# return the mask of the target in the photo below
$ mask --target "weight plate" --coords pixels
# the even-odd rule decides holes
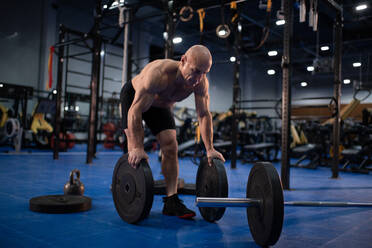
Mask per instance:
[[[44,196],[41,196],[30,199],[29,204],[30,210],[37,212],[50,213],[69,213],[85,211],[89,210],[91,207],[91,198],[85,196],[69,195],[48,195]]]
[[[125,221],[132,224],[139,222],[148,216],[152,206],[154,194],[153,191],[154,183],[152,173],[148,163],[144,160],[142,160],[135,170],[128,162],[128,154],[125,154],[120,158],[115,167],[112,182],[112,193],[115,206],[120,217]]]
[[[196,185],[196,193],[197,197],[228,197],[228,185],[226,173],[223,161],[217,159],[213,159],[212,167],[208,165],[208,161],[205,156],[201,161],[197,172]],[[219,220],[223,215],[226,209],[222,207],[218,208],[206,207],[199,207],[199,210],[202,216],[206,221],[213,222]]]
[[[252,198],[263,199],[259,207],[251,207],[247,208],[247,217],[251,233],[256,243],[262,246],[267,246],[274,245],[280,237],[283,223],[284,213],[283,190],[279,176],[274,166],[268,162],[259,162],[254,165],[250,172],[247,184],[247,192],[246,194],[247,198]]]

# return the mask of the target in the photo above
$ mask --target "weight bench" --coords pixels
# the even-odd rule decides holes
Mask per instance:
[[[368,162],[368,158],[364,158],[362,146],[351,146],[353,147],[342,150],[341,155],[342,155],[345,162],[341,168],[338,170],[349,172],[354,172],[358,173],[369,174],[369,170],[364,168]],[[350,167],[350,165],[358,165],[356,166]]]
[[[303,168],[316,169],[318,164],[320,164],[320,148],[318,145],[312,144],[305,144],[307,145],[302,145],[295,147],[291,149],[291,157],[298,158],[299,158],[296,162],[295,164],[291,164],[292,167],[298,167]],[[310,160],[309,164],[304,165],[300,163],[306,159]]]
[[[262,161],[271,161],[275,159],[277,154],[277,147],[274,143],[270,143],[262,142],[263,143],[249,144],[245,145],[242,147],[241,156],[245,158],[246,156],[249,157],[254,157],[258,159],[253,159],[253,161],[257,160]],[[247,162],[251,160],[248,159],[244,159],[246,163]],[[275,154],[272,154],[272,151],[275,151]],[[249,154],[247,155],[244,154]]]

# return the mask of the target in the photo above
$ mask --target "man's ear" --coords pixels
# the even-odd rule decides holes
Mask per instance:
[[[187,59],[186,55],[182,55],[181,59],[181,63],[183,67],[187,61]]]

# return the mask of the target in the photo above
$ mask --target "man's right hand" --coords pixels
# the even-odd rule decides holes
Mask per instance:
[[[148,162],[148,156],[144,150],[145,149],[134,149],[130,151],[128,155],[128,161],[130,165],[134,168],[139,164],[142,159],[146,159]]]

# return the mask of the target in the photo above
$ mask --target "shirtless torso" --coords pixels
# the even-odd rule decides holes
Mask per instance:
[[[204,93],[207,86],[207,80],[200,80],[200,82],[193,85],[186,84],[184,83],[185,79],[180,75],[178,70],[180,62],[168,59],[154,61],[148,64],[140,74],[133,78],[132,83],[135,90],[138,91],[145,87],[144,82],[149,81],[145,78],[151,76],[157,77],[156,73],[161,75],[160,76],[156,83],[157,87],[153,89],[155,92],[153,101],[151,106],[168,108],[173,106],[175,102],[178,102],[183,100],[193,93],[200,95]]]

